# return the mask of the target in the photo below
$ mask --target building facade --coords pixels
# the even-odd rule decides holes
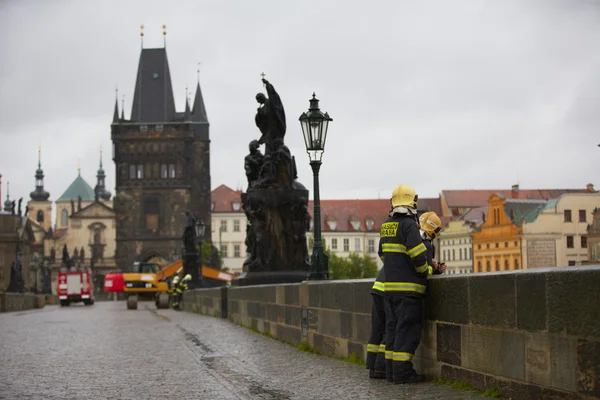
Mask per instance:
[[[593,210],[600,206],[600,193],[582,193],[580,194],[564,194],[557,198],[547,202],[543,208],[538,209],[526,216],[523,226],[523,241],[524,251],[526,255],[523,261],[523,268],[534,268],[560,266],[568,266],[583,265],[588,259],[588,224],[594,220]]]
[[[524,256],[523,251],[522,223],[526,215],[537,208],[542,206],[547,202],[543,200],[508,199],[499,194],[492,194],[488,200],[488,209],[487,218],[478,231],[473,232],[473,246],[474,272],[486,272],[522,269]]]
[[[166,261],[177,257],[182,246],[181,239],[186,219],[185,211],[189,210],[203,219],[209,232],[211,228],[210,195],[210,154],[209,125],[199,83],[196,88],[194,103],[192,109],[186,99],[185,112],[176,112],[166,48],[154,48],[141,51],[130,119],[125,119],[123,109],[120,116],[116,101],[111,131],[116,175],[116,193],[114,204],[116,215],[116,262],[122,270],[129,270],[134,261],[145,261],[150,259]]]
[[[450,221],[437,238],[436,255],[437,260],[447,263],[447,274],[461,274],[473,272],[473,259],[472,234],[475,228],[473,224],[468,221],[460,219],[455,221]]]
[[[596,207],[592,212],[592,218],[587,228],[588,254],[588,259],[586,264],[591,264],[600,265],[600,207]]]

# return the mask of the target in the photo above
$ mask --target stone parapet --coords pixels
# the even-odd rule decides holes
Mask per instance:
[[[478,389],[497,388],[503,396],[519,399],[600,399],[600,268],[596,266],[540,269],[463,275],[434,276],[430,279],[426,321],[420,346],[413,360],[418,370],[442,379],[467,381]],[[224,317],[217,306],[227,302],[227,316],[232,322],[269,334],[275,338],[296,344],[304,342],[323,354],[345,357],[354,353],[364,360],[370,328],[371,288],[373,279],[341,281],[312,281],[295,284],[265,285],[191,291],[184,295],[184,309]]]
[[[50,295],[38,295],[30,293],[17,293],[5,292],[0,294],[0,312],[12,312],[29,310],[34,309],[41,309],[46,305],[57,304],[57,300],[56,296]]]

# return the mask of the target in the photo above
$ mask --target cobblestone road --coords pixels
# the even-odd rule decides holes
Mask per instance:
[[[220,319],[166,310],[156,311],[153,303],[140,303],[139,310],[127,310],[124,302],[104,302],[90,307],[76,306],[65,308],[48,306],[41,310],[0,314],[0,399],[269,399],[479,399],[476,394],[429,383],[414,385],[394,385],[385,381],[368,379],[364,367],[301,351]]]

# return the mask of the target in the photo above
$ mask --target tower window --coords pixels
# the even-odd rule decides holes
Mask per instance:
[[[68,211],[65,209],[63,209],[61,213],[61,224],[63,227],[67,227],[68,225]]]
[[[38,210],[37,213],[36,218],[37,222],[41,222],[40,223],[44,221],[44,214],[42,210]]]
[[[162,164],[160,168],[161,168],[160,176],[162,180],[168,178],[167,166],[166,164]]]
[[[144,166],[142,165],[137,165],[137,179],[143,179],[144,177]]]
[[[159,203],[159,199],[155,197],[148,197],[144,199],[145,228],[148,230],[153,232],[157,232],[159,228],[159,212],[160,208]]]
[[[129,178],[131,179],[135,179],[136,177],[136,166],[134,165],[130,165],[129,170]]]
[[[169,178],[173,179],[174,177],[175,179],[175,165],[173,164],[171,164],[168,166],[169,170]]]

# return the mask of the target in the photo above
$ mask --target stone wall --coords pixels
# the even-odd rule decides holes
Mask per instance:
[[[42,308],[46,305],[53,305],[58,304],[57,297],[52,295],[39,295],[28,293],[0,293],[0,312],[11,312]]]
[[[600,267],[555,268],[460,275],[435,276],[430,279],[427,314],[422,340],[414,360],[418,370],[443,379],[465,381],[480,389],[498,388],[503,396],[519,399],[587,399],[600,398]],[[184,309],[229,318],[232,322],[267,333],[278,339],[296,344],[305,341],[322,354],[344,357],[354,353],[364,360],[369,335],[372,279],[345,281],[306,282],[294,284],[223,288],[218,294],[215,289],[201,289],[184,294]],[[228,305],[226,316],[217,306],[226,301]]]
[[[182,304],[182,310],[190,312],[194,312],[216,317],[227,318],[228,307],[227,300],[228,294],[227,287],[221,287],[217,288],[191,290],[184,292]]]

